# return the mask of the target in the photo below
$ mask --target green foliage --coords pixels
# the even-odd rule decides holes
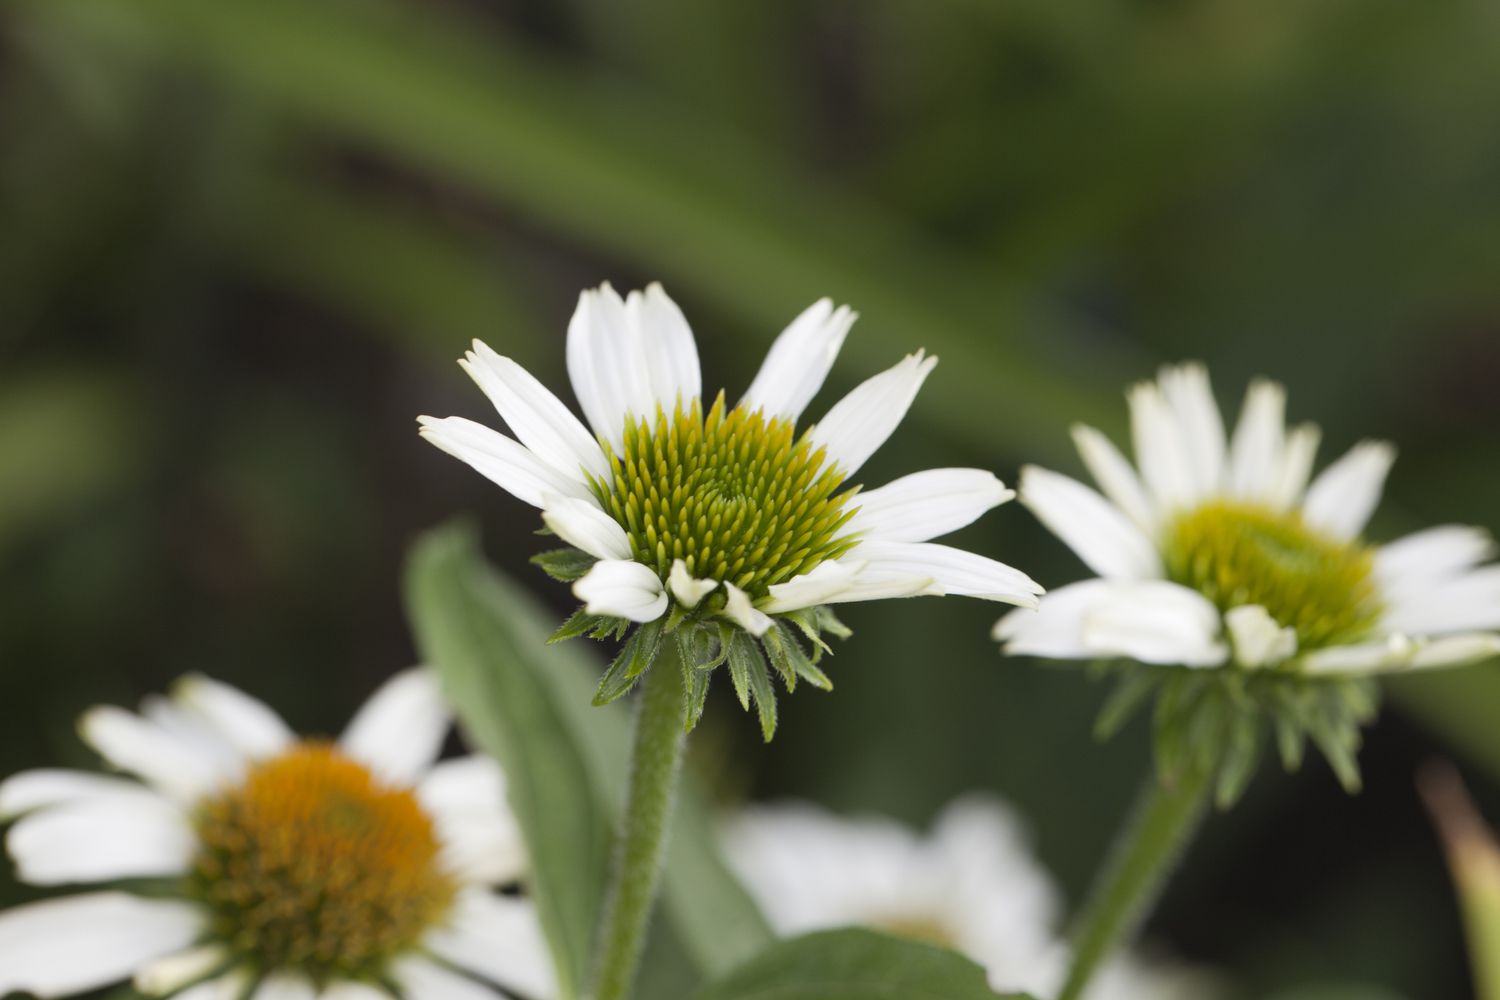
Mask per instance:
[[[859,929],[848,929],[815,933],[777,943],[700,992],[694,1000],[912,1000],[999,1000],[1002,996],[989,989],[983,969],[970,960],[946,949]],[[1030,1000],[1019,994],[1006,994],[1004,1000]]]

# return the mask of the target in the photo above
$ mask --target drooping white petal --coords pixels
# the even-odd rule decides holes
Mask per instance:
[[[639,418],[652,416],[654,403],[646,362],[628,318],[623,301],[609,284],[605,283],[597,289],[583,291],[569,325],[567,343],[567,368],[577,398],[595,434],[609,443],[617,453],[622,452],[623,430],[627,413]]]
[[[135,971],[132,983],[138,992],[153,996],[161,996],[176,992],[216,972],[228,963],[231,954],[224,946],[217,944],[204,944],[151,961]]]
[[[934,543],[887,542],[871,540],[862,542],[851,552],[851,556],[868,561],[868,570],[919,577],[926,576],[935,581],[928,593],[975,597],[982,599],[1016,604],[1023,607],[1035,607],[1043,588],[1021,571],[992,559],[958,549]]]
[[[762,604],[762,610],[769,614],[776,614],[815,606],[833,601],[837,596],[848,590],[867,565],[864,561],[847,559],[827,560],[808,572],[769,587],[769,599]],[[915,589],[924,589],[926,582]]]
[[[852,560],[859,567],[852,579],[843,587],[823,597],[818,603],[827,604],[852,603],[922,596],[940,596],[946,593],[935,578],[923,573],[891,566],[876,565],[860,560]],[[772,607],[779,603],[773,599],[767,606]],[[846,556],[845,562],[851,562]]]
[[[21,990],[46,999],[90,990],[129,978],[137,968],[160,957],[187,948],[204,928],[204,914],[192,905],[174,900],[146,899],[119,892],[101,892],[45,900],[0,911],[0,994]]]
[[[142,787],[130,792],[97,796],[34,811],[20,818],[10,830],[6,843],[21,879],[35,885],[54,885],[109,881],[116,879],[177,876],[187,873],[198,844],[190,820],[179,805]]]
[[[391,971],[402,996],[416,1000],[499,1000],[497,991],[428,959],[420,957],[408,957],[395,961]]]
[[[1282,626],[1261,605],[1244,605],[1232,609],[1225,614],[1224,619],[1237,663],[1251,669],[1277,665],[1295,654],[1298,644],[1295,629]]]
[[[544,495],[555,494],[587,500],[593,498],[587,486],[578,475],[566,475],[544,462],[523,445],[498,431],[462,417],[435,418],[424,416],[418,418],[421,436],[443,451],[464,462],[509,493],[531,506],[542,508]]]
[[[989,471],[977,469],[944,468],[927,470],[902,477],[884,486],[858,494],[849,504],[856,511],[847,526],[849,531],[859,532],[867,538],[914,542],[925,541],[951,533],[971,523],[985,512],[1012,499],[1016,495]]]
[[[17,773],[0,782],[0,823],[38,808],[123,794],[133,794],[142,790],[142,786],[133,780],[84,772],[59,769],[39,769]]]
[[[550,529],[567,543],[602,560],[625,560],[631,557],[629,538],[621,525],[592,502],[548,493],[543,499],[543,520]]]
[[[1190,666],[1215,666],[1223,663],[1229,652],[1219,637],[1218,611],[1198,593],[1165,581],[1131,581],[1095,579],[1066,586],[1044,597],[1037,613],[1012,612],[998,622],[993,633],[1009,654],[1065,659],[1123,657],[1156,664]]]
[[[1387,474],[1395,458],[1395,448],[1386,442],[1366,441],[1358,444],[1319,475],[1308,489],[1302,510],[1304,520],[1310,525],[1341,539],[1353,539],[1361,533],[1379,501]]]
[[[451,722],[451,713],[443,699],[436,675],[424,668],[412,668],[396,674],[382,685],[357,712],[340,739],[341,748],[352,757],[366,765],[386,783],[412,785],[434,764]]]
[[[795,422],[820,389],[838,354],[842,344],[857,315],[846,306],[834,309],[831,300],[824,298],[810,306],[788,325],[773,344],[754,380],[742,399],[742,405]]]
[[[1329,647],[1306,654],[1300,661],[1304,672],[1312,675],[1335,674],[1360,674],[1404,668],[1410,663],[1420,645],[1403,633],[1393,633],[1375,640],[1356,644]]]
[[[1116,446],[1102,433],[1090,426],[1079,424],[1072,426],[1072,436],[1086,467],[1106,496],[1148,533],[1154,533],[1157,527],[1158,515],[1137,473]]]
[[[1023,467],[1021,478],[1021,501],[1047,527],[1075,552],[1092,570],[1104,577],[1131,579],[1159,578],[1163,572],[1160,557],[1155,546],[1136,524],[1098,493],[1072,478],[1035,466]]]
[[[202,755],[201,750],[153,722],[114,706],[100,706],[87,711],[80,722],[80,736],[115,767],[134,773],[152,785],[179,800],[192,800],[211,790],[222,777],[218,760]]]
[[[1221,414],[1214,397],[1207,370],[1201,363],[1191,363],[1162,368],[1157,382],[1178,426],[1178,436],[1186,448],[1189,475],[1192,482],[1194,500],[1221,492],[1223,483],[1226,446],[1226,436]]]
[[[573,587],[574,595],[584,602],[587,614],[621,617],[638,622],[654,621],[666,611],[668,598],[660,580],[649,568],[639,563],[622,559],[601,559]]]
[[[1465,572],[1481,563],[1494,558],[1497,550],[1493,538],[1485,529],[1459,525],[1446,525],[1415,532],[1381,547],[1376,554],[1375,573],[1386,597],[1414,595]]]
[[[688,609],[696,608],[701,601],[718,586],[718,582],[710,579],[699,579],[692,576],[683,559],[676,559],[673,564],[669,575],[668,586],[679,604]]]
[[[1411,669],[1429,669],[1461,666],[1500,656],[1500,635],[1493,633],[1462,633],[1438,638],[1421,645],[1413,656],[1409,665]]]
[[[1487,565],[1433,583],[1416,591],[1396,590],[1388,596],[1389,603],[1382,618],[1383,628],[1415,635],[1428,635],[1453,632],[1500,630],[1500,565]]]
[[[647,375],[654,402],[669,414],[680,402],[684,408],[701,394],[701,371],[694,337],[684,315],[658,282],[652,282],[643,293],[631,291],[626,301],[626,312],[645,361]]]
[[[199,674],[191,674],[180,680],[174,688],[173,697],[181,705],[206,720],[222,738],[247,757],[260,758],[276,754],[293,742],[296,737],[278,714],[263,702],[231,686]]]
[[[1267,500],[1279,486],[1284,463],[1285,409],[1286,396],[1284,387],[1278,383],[1257,379],[1250,384],[1231,444],[1228,490],[1231,495],[1248,500]]]
[[[887,439],[904,417],[922,384],[938,360],[918,351],[891,368],[867,380],[839,401],[809,433],[814,446],[826,449],[827,461],[838,466],[846,476],[852,476]]]
[[[726,581],[724,585],[727,597],[724,614],[742,628],[756,636],[761,636],[770,628],[772,621],[768,615],[754,607],[748,595],[738,587]]]
[[[1018,609],[1003,616],[992,629],[992,638],[1002,643],[1006,654],[1061,659],[1085,658],[1095,654],[1084,646],[1083,617],[1085,612],[1096,604],[1113,583],[1103,579],[1093,579],[1063,586],[1048,593],[1036,609]]]
[[[416,788],[416,795],[433,822],[443,849],[444,866],[465,881],[497,885],[518,878],[526,869],[526,853],[517,822],[507,805],[504,775],[492,758],[479,754],[438,762]]]
[[[1300,505],[1308,484],[1321,438],[1321,431],[1316,425],[1308,423],[1298,426],[1287,434],[1284,444],[1281,465],[1274,489],[1265,498],[1268,504],[1277,510],[1286,510]]]
[[[265,976],[257,986],[250,1000],[316,1000],[317,992],[312,982],[304,976],[293,972],[276,971]]]
[[[392,995],[385,990],[364,982],[349,980],[337,980],[326,985],[318,996],[318,1000],[392,1000]]]
[[[243,1000],[252,979],[248,968],[241,966],[215,978],[189,987],[174,996],[172,1000]]]
[[[498,896],[484,891],[466,891],[457,900],[448,924],[427,935],[425,944],[434,954],[460,968],[476,974],[497,985],[528,997],[543,998],[557,995],[557,983],[552,960],[533,905],[528,899]]]
[[[490,400],[520,442],[543,462],[562,474],[582,482],[584,470],[597,477],[608,476],[608,463],[596,439],[561,401],[538,380],[517,363],[496,353],[481,341],[475,340],[472,349],[460,363]]]
[[[1142,479],[1152,498],[1159,513],[1164,515],[1194,503],[1199,497],[1187,442],[1183,438],[1176,418],[1159,387],[1155,383],[1143,382],[1132,387],[1128,395],[1135,453]]]

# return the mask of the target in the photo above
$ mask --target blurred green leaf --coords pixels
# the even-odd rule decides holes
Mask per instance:
[[[699,994],[697,1000],[917,1000],[995,1000],[999,996],[989,988],[983,968],[955,952],[858,928],[815,933],[775,944]],[[1028,1000],[1020,994],[1011,994],[1009,1000]]]

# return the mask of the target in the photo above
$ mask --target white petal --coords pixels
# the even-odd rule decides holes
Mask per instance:
[[[556,996],[557,985],[553,963],[532,902],[520,898],[504,897],[481,891],[464,892],[456,903],[449,925],[428,935],[425,944],[433,953],[458,967],[479,975],[501,987],[535,998]]]
[[[927,357],[920,351],[887,370],[867,380],[839,401],[809,433],[814,446],[826,449],[827,462],[838,466],[846,476],[852,476],[887,439],[904,417],[922,384],[937,362],[936,357]]]
[[[160,996],[176,992],[207,977],[227,964],[231,955],[226,948],[217,944],[206,944],[159,958],[144,965],[135,972],[133,981],[136,991],[149,995]]]
[[[498,354],[476,339],[471,350],[461,364],[485,393],[520,442],[545,463],[564,475],[582,482],[585,471],[597,477],[607,477],[609,467],[599,443],[558,398],[532,375],[514,361]]]
[[[1276,665],[1290,658],[1297,651],[1297,638],[1294,628],[1280,626],[1261,605],[1246,605],[1230,609],[1224,617],[1237,663],[1249,669]]]
[[[615,559],[628,560],[631,556],[630,543],[625,530],[611,517],[590,501],[550,494],[543,498],[543,519],[547,526],[565,542],[602,560]]]
[[[857,315],[846,306],[834,309],[831,300],[824,298],[804,310],[782,333],[773,344],[754,380],[741,401],[741,405],[795,422],[820,389],[838,354],[842,344]]]
[[[600,559],[573,587],[574,594],[584,603],[588,614],[620,617],[639,622],[655,621],[667,610],[668,598],[660,580],[652,570],[642,564],[627,560]]]
[[[1200,499],[1187,445],[1175,416],[1158,386],[1146,381],[1133,386],[1128,395],[1136,460],[1143,480],[1159,512],[1163,514],[1185,507]]]
[[[1043,598],[1038,613],[1013,612],[1000,620],[993,633],[1009,654],[1071,659],[1117,656],[1158,664],[1211,667],[1223,663],[1228,651],[1219,638],[1218,611],[1198,593],[1165,581],[1088,580],[1061,588]]]
[[[843,559],[824,561],[810,571],[769,587],[769,600],[763,603],[762,609],[770,615],[811,607],[832,601],[836,596],[848,590],[867,564],[858,560]],[[916,590],[924,589],[927,583],[923,582]]]
[[[693,577],[682,559],[676,559],[669,574],[668,586],[679,604],[688,609],[696,608],[701,601],[718,586],[718,582],[710,579],[698,579]]]
[[[599,289],[583,291],[568,328],[567,366],[575,394],[595,434],[609,443],[617,453],[622,451],[623,430],[628,412],[638,418],[654,416],[654,405],[645,358],[626,314],[624,303],[609,284],[605,283]]]
[[[1266,498],[1269,504],[1279,510],[1289,509],[1300,505],[1307,487],[1321,438],[1321,431],[1315,424],[1302,424],[1291,431],[1285,438],[1280,471],[1276,479],[1276,486]]]
[[[958,549],[934,543],[885,542],[872,540],[860,543],[851,553],[852,557],[867,560],[871,571],[930,577],[934,582],[928,592],[935,595],[948,594],[1016,604],[1025,607],[1035,607],[1043,589],[1021,571],[992,559]]]
[[[626,301],[626,311],[643,355],[651,392],[656,404],[669,414],[680,404],[685,408],[701,394],[701,371],[693,333],[679,308],[667,295],[660,284],[652,282],[643,293],[631,292]]]
[[[589,499],[591,495],[587,486],[578,475],[567,475],[546,464],[525,446],[498,431],[462,417],[435,418],[424,416],[418,418],[421,436],[440,449],[467,464],[509,493],[533,507],[542,507],[544,495],[553,494]]]
[[[394,963],[392,973],[402,996],[414,1000],[500,1000],[496,991],[427,959],[409,956]]]
[[[1021,502],[1100,576],[1130,579],[1159,578],[1163,573],[1160,557],[1153,543],[1135,523],[1098,493],[1069,477],[1034,466],[1023,467],[1021,481]]]
[[[1413,533],[1381,547],[1376,554],[1375,571],[1386,597],[1414,595],[1461,574],[1479,564],[1495,557],[1496,551],[1494,540],[1485,529],[1467,526],[1445,525]]]
[[[1228,491],[1231,495],[1251,500],[1267,500],[1280,486],[1281,474],[1284,468],[1285,405],[1286,395],[1283,385],[1265,380],[1255,380],[1250,384],[1231,445]]]
[[[366,983],[348,980],[340,980],[328,984],[318,996],[318,1000],[392,1000],[391,994],[384,990]]]
[[[1389,595],[1390,602],[1382,619],[1382,627],[1411,634],[1429,634],[1500,629],[1500,566],[1487,565],[1430,584],[1412,592],[1398,589]]]
[[[1394,633],[1377,640],[1356,644],[1330,647],[1307,654],[1300,661],[1304,672],[1311,674],[1358,674],[1399,669],[1408,665],[1417,651],[1419,645],[1404,634]]]
[[[240,780],[249,759],[207,718],[162,695],[152,693],[144,697],[141,703],[141,716],[173,737],[198,758],[212,767],[219,781]]]
[[[846,557],[845,562],[851,562],[858,567],[853,579],[845,586],[822,598],[818,603],[829,604],[850,603],[924,596],[941,596],[944,592],[934,577],[918,572],[868,563],[860,560],[850,560]],[[767,607],[780,603],[773,600]]]
[[[251,1000],[316,1000],[317,993],[311,981],[302,975],[286,972],[272,972],[262,979],[252,995]]]
[[[192,800],[213,789],[222,776],[217,761],[203,755],[200,748],[165,730],[153,722],[114,706],[100,706],[87,711],[80,722],[80,733],[83,739],[114,766],[136,774],[149,783],[179,800]]]
[[[132,794],[142,790],[142,785],[132,780],[83,772],[58,769],[39,769],[17,773],[0,783],[0,821],[4,821],[38,808],[122,794]]]
[[[366,765],[385,782],[402,785],[413,785],[432,765],[437,758],[451,722],[451,713],[443,699],[436,676],[424,668],[412,668],[397,674],[384,683],[361,707],[340,739],[342,750]]]
[[[31,812],[16,822],[5,841],[22,880],[39,886],[181,875],[188,871],[198,843],[189,820],[178,804],[140,787],[132,792],[98,796]]]
[[[1352,539],[1361,533],[1379,501],[1387,474],[1395,458],[1394,447],[1384,442],[1366,441],[1359,444],[1321,473],[1309,487],[1302,509],[1304,520],[1310,525],[1342,539]]]
[[[1078,424],[1072,427],[1073,438],[1085,465],[1105,495],[1145,531],[1155,532],[1158,516],[1135,470],[1111,441],[1099,431],[1086,425]]]
[[[1197,362],[1162,368],[1158,381],[1161,391],[1176,420],[1180,439],[1186,448],[1189,475],[1193,483],[1193,498],[1198,499],[1218,493],[1222,488],[1226,446],[1226,435],[1221,415],[1214,397],[1206,368]]]
[[[1016,495],[990,472],[977,469],[945,468],[927,470],[902,477],[882,487],[858,494],[849,504],[855,512],[848,525],[848,530],[862,533],[867,537],[895,541],[924,541],[953,532],[971,523],[985,512],[1012,499]]]
[[[1465,665],[1500,656],[1500,635],[1492,633],[1464,633],[1442,637],[1423,644],[1416,652],[1409,665],[1413,669],[1425,669]]]
[[[497,885],[518,878],[526,868],[525,848],[517,822],[509,808],[506,797],[504,776],[496,761],[479,754],[438,762],[416,788],[417,798],[432,819],[443,848],[444,865],[465,881]]]
[[[294,741],[296,737],[279,715],[263,702],[233,687],[202,675],[193,674],[179,680],[172,695],[177,702],[206,720],[225,741],[249,758],[262,758],[278,753]]]
[[[1110,581],[1095,579],[1067,585],[1049,592],[1035,609],[1018,609],[1003,616],[992,629],[992,638],[1003,644],[1006,653],[1060,659],[1086,658],[1095,655],[1083,645],[1083,614],[1101,599],[1103,593],[1114,584]]]
[[[162,956],[188,948],[203,928],[203,914],[191,905],[177,901],[145,899],[118,892],[101,892],[53,899],[19,906],[0,912],[0,995],[21,990],[46,999],[95,989],[130,977],[137,968]]]
[[[244,967],[239,967],[213,979],[191,986],[174,996],[172,1000],[243,1000],[251,983],[250,971]]]
[[[756,636],[761,636],[770,628],[772,621],[769,616],[753,606],[748,595],[735,585],[726,581],[724,585],[727,596],[724,614],[742,628]]]

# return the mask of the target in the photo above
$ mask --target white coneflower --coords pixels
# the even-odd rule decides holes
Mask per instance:
[[[919,351],[853,390],[817,423],[798,432],[797,422],[823,382],[856,315],[823,299],[801,313],[774,343],[759,373],[738,403],[703,395],[695,340],[680,310],[656,283],[623,299],[607,284],[583,293],[568,330],[567,361],[573,387],[589,427],[519,365],[477,342],[461,364],[495,405],[514,438],[463,418],[420,418],[422,435],[542,512],[546,526],[575,550],[546,554],[538,560],[553,574],[571,581],[585,608],[560,634],[622,635],[630,622],[645,623],[601,687],[601,701],[619,695],[650,664],[663,631],[679,631],[681,647],[699,666],[727,660],[743,701],[765,674],[763,654],[790,685],[799,677],[826,686],[799,643],[811,640],[813,661],[821,650],[820,632],[841,630],[826,605],[917,595],[963,595],[1033,607],[1042,590],[1024,574],[995,560],[929,541],[964,526],[1014,495],[991,473],[973,469],[929,469],[863,493],[850,480],[896,428],[936,361]]]
[[[362,708],[339,741],[298,739],[269,707],[240,691],[198,675],[183,679],[170,699],[149,699],[140,715],[109,706],[90,710],[81,721],[81,734],[107,761],[135,779],[64,770],[23,771],[0,783],[0,819],[15,819],[5,841],[22,881],[41,886],[113,883],[110,889],[61,896],[0,911],[0,994],[19,989],[45,998],[84,992],[128,978],[146,995],[175,994],[185,1000],[377,1000],[381,997],[550,998],[556,995],[551,961],[530,902],[492,889],[517,880],[525,862],[520,836],[504,800],[503,777],[492,760],[478,756],[436,761],[451,720],[430,674],[416,669],[393,678]]]
[[[992,987],[1001,991],[1025,990],[1040,996],[1056,995],[1069,955],[1057,936],[1059,894],[1051,878],[1031,852],[1021,825],[1010,809],[988,797],[970,796],[948,805],[925,837],[890,819],[841,817],[812,804],[788,803],[752,807],[733,819],[726,830],[726,856],[779,934],[792,935],[847,926],[863,926],[957,950],[985,968]],[[1150,965],[1127,955],[1108,964],[1087,994],[1087,1000],[1202,1000],[1214,992],[1201,974]]]

